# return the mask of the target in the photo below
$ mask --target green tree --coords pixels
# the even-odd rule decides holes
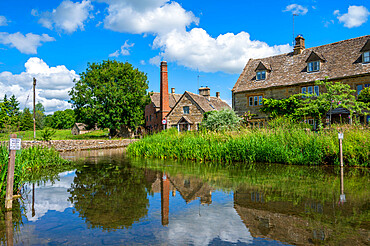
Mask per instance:
[[[89,63],[86,72],[80,73],[80,80],[76,82],[70,93],[71,99],[70,101],[75,109],[77,120],[82,122],[92,127],[96,124],[101,128],[110,128],[110,136],[115,136],[121,127],[126,126],[133,129],[144,123],[144,111],[145,107],[149,102],[149,94],[147,93],[148,83],[146,74],[136,69],[129,63],[124,63],[113,60],[108,60],[101,63]]]
[[[73,110],[71,109],[67,109],[63,111],[57,111],[51,116],[50,123],[50,127],[54,128],[55,129],[68,129],[72,128],[74,123],[76,122],[75,118],[75,114]]]
[[[33,117],[29,109],[27,108],[25,108],[22,114],[21,119],[20,130],[23,131],[29,130],[33,129]]]
[[[236,115],[236,113],[232,110],[226,109],[222,109],[224,110],[216,111],[205,112],[206,117],[203,118],[201,125],[202,129],[205,129],[213,131],[234,130],[238,129],[239,126],[242,119]]]
[[[45,121],[44,123],[45,117],[44,113],[45,111],[44,107],[41,102],[39,102],[35,105],[35,109],[36,115],[35,113],[36,128],[39,129],[43,129],[45,125]],[[33,111],[32,109],[32,113],[33,115]]]
[[[367,87],[363,89],[358,96],[358,99],[357,100],[364,103],[369,104],[370,104],[370,87]]]
[[[270,99],[264,98],[263,101],[263,105],[260,111],[270,115],[270,117],[275,118],[279,116],[294,118],[295,119],[300,117],[301,116],[297,110],[299,108],[302,106],[302,102],[301,97],[298,93],[287,98],[278,100],[279,99],[268,98]]]

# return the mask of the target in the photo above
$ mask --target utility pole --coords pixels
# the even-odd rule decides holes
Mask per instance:
[[[36,101],[35,98],[35,94],[36,80],[37,79],[33,78],[33,115],[34,131],[34,141],[36,138],[36,117],[35,102]]]

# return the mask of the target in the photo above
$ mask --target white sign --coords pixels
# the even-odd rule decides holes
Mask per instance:
[[[17,138],[10,138],[9,145],[9,150],[20,150],[21,148],[21,139]]]
[[[162,122],[163,125],[167,124],[167,120],[165,119],[163,119]]]
[[[338,133],[338,139],[343,139],[343,133]]]

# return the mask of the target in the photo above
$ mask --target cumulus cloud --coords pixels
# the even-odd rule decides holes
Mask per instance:
[[[121,53],[121,55],[126,56],[130,55],[130,53],[129,49],[134,46],[134,43],[130,44],[129,45],[128,41],[127,39],[123,45],[122,45],[120,50],[116,50],[114,53],[110,54],[109,53],[109,57],[118,57]]]
[[[284,12],[291,12],[292,14],[301,15],[305,15],[308,11],[308,9],[307,8],[302,6],[303,5],[294,4],[290,4],[292,5],[288,5],[285,9]]]
[[[9,97],[14,94],[20,103],[21,110],[25,107],[32,108],[32,98],[30,98],[32,90],[32,85],[33,77],[37,78],[36,93],[36,100],[41,102],[44,106],[47,114],[59,110],[63,110],[72,106],[67,101],[69,98],[68,92],[74,84],[73,79],[79,80],[79,76],[73,70],[69,70],[63,65],[54,67],[50,67],[42,60],[36,57],[31,57],[25,64],[26,71],[19,74],[13,74],[7,71],[0,73],[0,85],[1,89],[0,94],[1,99],[6,93]]]
[[[237,34],[229,33],[220,35],[216,38],[211,37],[204,29],[199,28],[195,28],[188,32],[180,32],[175,30],[163,36],[157,36],[154,42],[154,48],[158,48],[162,49],[161,57],[169,61],[176,61],[178,64],[205,72],[210,72],[223,71],[229,73],[240,73],[247,61],[251,58],[260,58],[278,54],[290,52],[292,48],[288,45],[270,46],[264,42],[256,40],[251,40],[249,34],[245,32],[241,32]],[[151,63],[158,62],[158,57],[151,58]]]
[[[64,31],[67,33],[71,33],[75,32],[78,28],[84,31],[84,22],[89,18],[89,14],[93,7],[90,1],[85,0],[81,2],[77,2],[75,3],[69,0],[64,0],[58,7],[51,12],[46,11],[40,14],[39,23],[45,27],[49,29],[53,29],[54,28],[59,31]],[[32,10],[34,15],[39,13]]]
[[[5,16],[0,16],[0,26],[7,26],[9,21],[7,20]]]
[[[43,42],[48,42],[55,41],[55,39],[46,34],[39,35],[31,33],[24,35],[19,32],[11,34],[6,32],[0,32],[0,44],[9,45],[10,47],[14,47],[20,51],[21,53],[28,54],[37,54],[37,48],[41,46]]]
[[[340,14],[339,10],[334,10],[334,15],[338,15],[337,17],[339,21],[339,22],[344,23],[344,26],[348,28],[358,27],[367,22],[370,13],[366,7],[362,6],[349,6],[348,11],[349,12],[342,15]]]
[[[149,33],[160,34],[167,33],[175,29],[183,29],[193,23],[197,24],[199,20],[194,15],[191,11],[187,11],[180,6],[177,2],[170,2],[167,0],[120,0],[122,1],[114,0],[102,0],[108,4],[109,4],[108,13],[104,21],[104,27],[114,31],[132,33],[136,34]]]

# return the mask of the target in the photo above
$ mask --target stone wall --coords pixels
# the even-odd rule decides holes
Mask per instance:
[[[58,151],[62,152],[67,151],[76,151],[80,150],[99,149],[115,148],[126,147],[132,142],[139,140],[137,139],[122,139],[120,140],[51,140],[50,142],[36,141],[22,141],[22,148],[28,148],[32,146],[38,146],[36,145],[43,146],[54,147]],[[7,144],[9,141],[2,141],[1,144]]]

